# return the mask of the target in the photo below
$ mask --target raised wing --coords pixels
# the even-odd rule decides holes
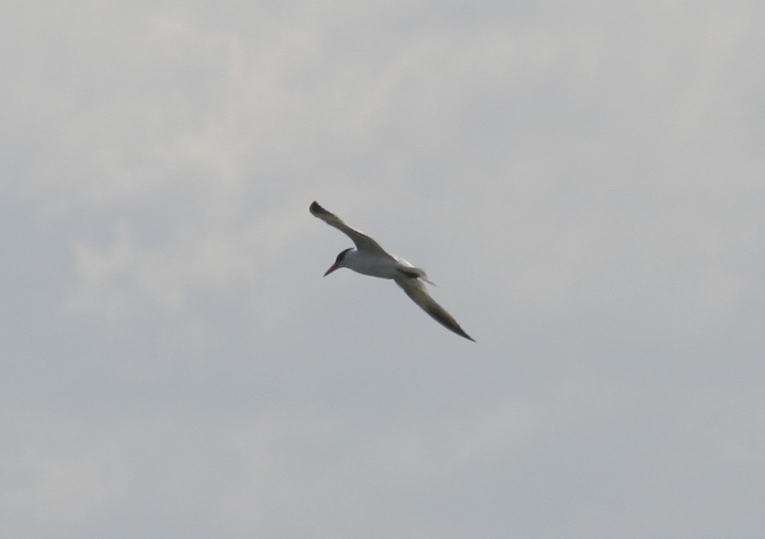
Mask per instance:
[[[456,320],[431,297],[427,291],[424,284],[419,278],[402,275],[403,276],[395,279],[396,282],[412,300],[434,319],[448,329],[461,336],[474,342],[476,341],[466,333],[459,325]]]
[[[391,255],[384,250],[375,240],[363,233],[348,226],[338,217],[332,213],[326,210],[315,201],[309,207],[310,212],[316,217],[322,220],[329,225],[336,228],[348,236],[356,246],[359,251],[363,251],[380,253],[390,257]]]

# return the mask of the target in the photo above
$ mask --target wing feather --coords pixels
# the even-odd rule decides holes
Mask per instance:
[[[309,209],[311,214],[320,219],[329,225],[339,230],[348,236],[356,246],[359,251],[377,252],[385,255],[391,257],[375,240],[363,233],[347,225],[338,217],[334,214],[326,210],[314,200]]]
[[[396,282],[411,299],[428,314],[435,320],[448,329],[461,336],[474,342],[476,341],[466,333],[460,326],[455,319],[432,298],[427,291],[422,281],[418,278],[414,278],[406,276],[394,279]]]

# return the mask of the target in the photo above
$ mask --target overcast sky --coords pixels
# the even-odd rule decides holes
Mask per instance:
[[[27,0],[0,4],[0,515],[4,535],[16,539],[184,538],[494,539],[761,539],[765,525],[765,6],[758,0],[397,1]],[[415,306],[393,283],[343,270],[320,277],[350,240],[307,212],[313,199],[428,273],[439,286],[431,292],[478,343],[451,334]]]

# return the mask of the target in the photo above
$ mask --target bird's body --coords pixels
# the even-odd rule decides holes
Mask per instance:
[[[344,258],[345,266],[359,273],[370,276],[388,279],[394,279],[398,271],[399,267],[405,267],[391,255],[379,253],[371,253],[367,251],[360,251],[357,249],[352,249],[346,253]]]
[[[348,226],[340,219],[320,206],[316,201],[310,205],[310,213],[349,236],[356,246],[342,251],[337,257],[335,263],[326,271],[325,276],[342,267],[346,267],[364,275],[394,280],[412,300],[432,317],[448,329],[467,339],[474,341],[459,325],[453,317],[432,299],[425,287],[426,282],[432,284],[424,270],[415,267],[405,260],[387,252],[372,238]]]

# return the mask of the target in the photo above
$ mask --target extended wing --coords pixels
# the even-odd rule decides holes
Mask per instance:
[[[434,319],[448,329],[461,336],[474,342],[476,341],[466,333],[460,326],[455,319],[432,298],[427,291],[424,284],[419,278],[407,276],[403,276],[395,279],[396,282],[411,299]]]
[[[322,220],[329,225],[336,228],[348,236],[356,246],[359,251],[376,252],[381,253],[389,257],[392,257],[375,240],[363,233],[346,225],[341,219],[332,213],[326,210],[315,201],[309,207],[310,212],[316,217]]]

